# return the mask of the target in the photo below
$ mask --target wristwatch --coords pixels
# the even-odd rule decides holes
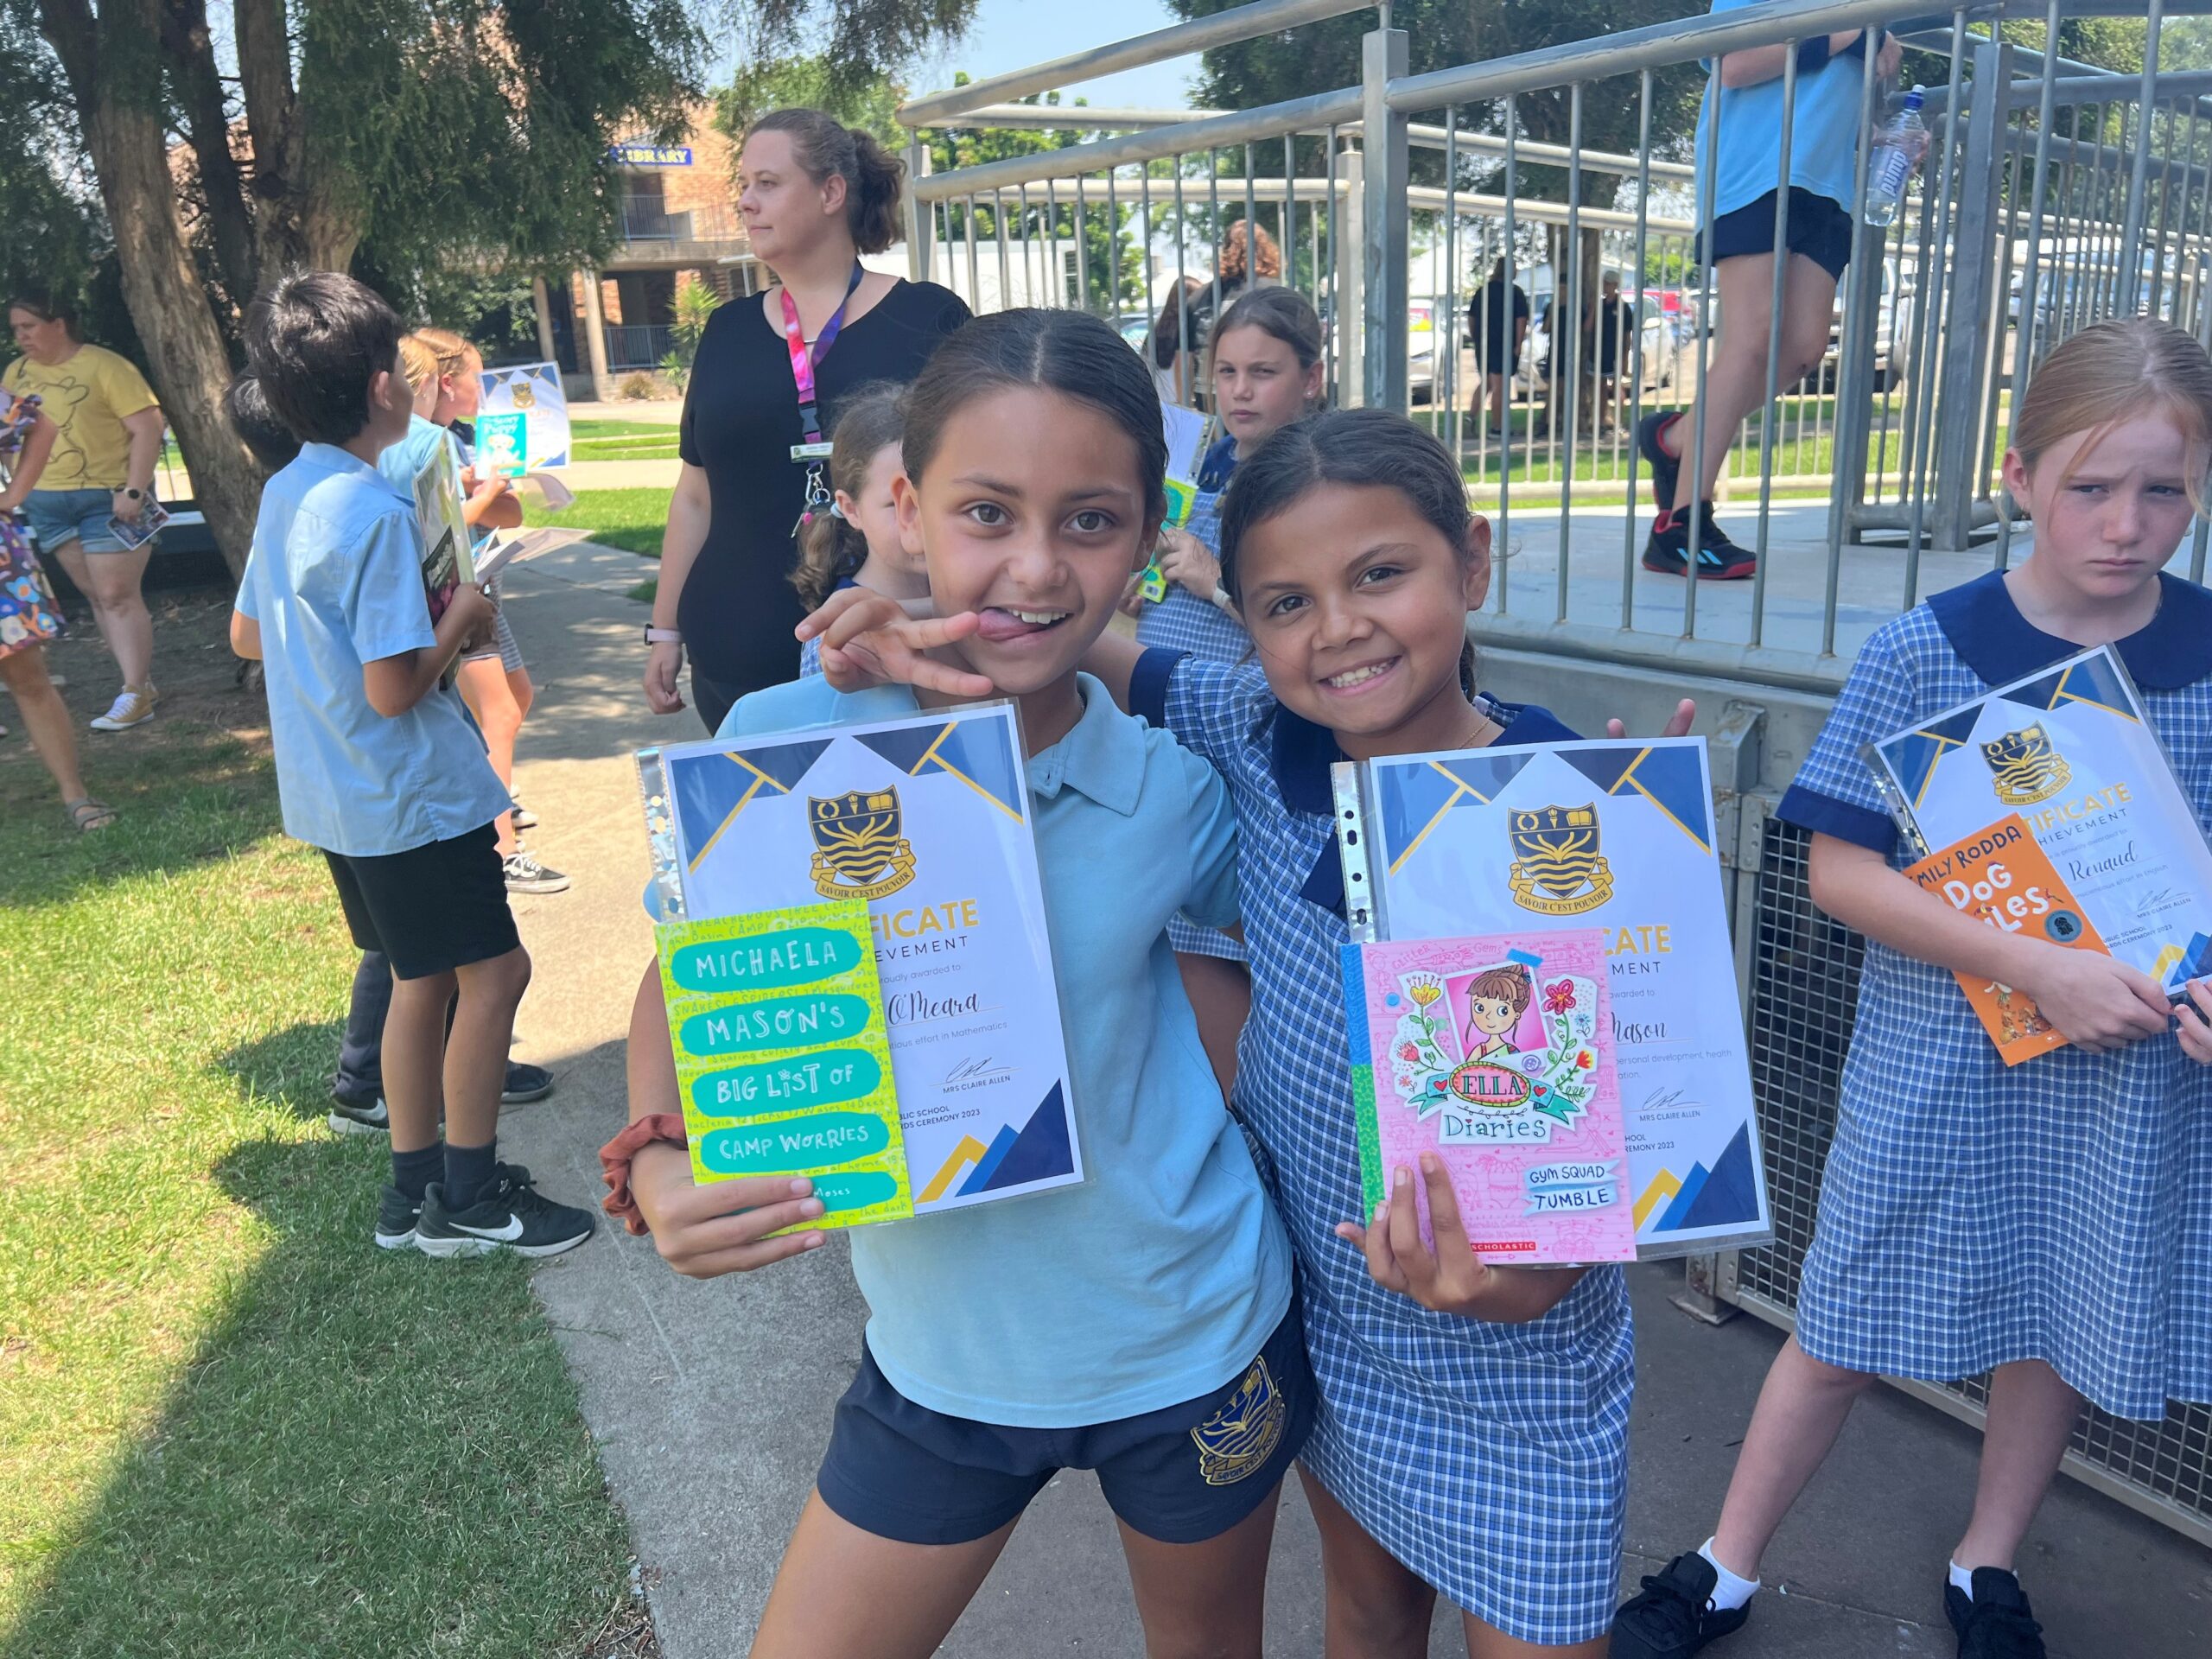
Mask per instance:
[[[658,643],[683,644],[683,637],[679,630],[660,628],[650,626],[644,629],[644,642],[649,646]]]
[[[145,499],[145,492],[127,484],[115,492],[133,501],[140,501]]]

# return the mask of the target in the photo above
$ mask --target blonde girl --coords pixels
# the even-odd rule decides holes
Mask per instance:
[[[1780,813],[1810,831],[1814,901],[1868,938],[1859,1009],[1795,1330],[1768,1374],[1712,1539],[1674,1560],[1619,1611],[1612,1652],[1621,1659],[1684,1658],[1745,1624],[1766,1546],[1827,1456],[1857,1398],[1880,1374],[1942,1382],[1991,1373],[1988,1415],[1972,1512],[1940,1584],[1961,1652],[1983,1659],[2038,1659],[2045,1647],[2013,1566],[2086,1399],[2119,1418],[2158,1420],[2170,1399],[2212,1401],[2212,994],[2198,981],[2176,1014],[2150,978],[2114,959],[1985,927],[1915,883],[1859,747],[2096,645],[2113,644],[2137,683],[2200,823],[2212,818],[2212,594],[2165,570],[2201,505],[2212,453],[2212,359],[2185,332],[2137,317],[2088,327],[2053,351],[2016,410],[2004,481],[2035,526],[2032,557],[1934,596],[1870,638]],[[2031,997],[2071,1045],[2008,1068],[1968,1007],[1954,973],[2003,983]]]

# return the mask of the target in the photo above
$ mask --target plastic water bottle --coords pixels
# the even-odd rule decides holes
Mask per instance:
[[[1907,184],[1927,149],[1929,137],[1919,115],[1924,101],[1923,91],[1917,86],[1905,94],[1901,110],[1879,130],[1870,170],[1864,217],[1866,223],[1873,227],[1888,227],[1900,213]]]

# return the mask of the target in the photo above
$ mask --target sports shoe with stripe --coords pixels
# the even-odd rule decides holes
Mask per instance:
[[[1700,581],[1743,580],[1752,575],[1758,567],[1755,553],[1734,543],[1714,519],[1713,504],[1704,503],[1700,514],[1700,544],[1694,562],[1695,574]],[[1662,515],[1653,524],[1642,559],[1643,568],[1657,573],[1686,576],[1693,567],[1688,550],[1688,513],[1686,509]]]
[[[377,1248],[386,1250],[401,1250],[414,1248],[416,1243],[416,1229],[422,1212],[422,1205],[409,1200],[393,1185],[386,1184],[380,1189],[378,1215],[373,1236]]]
[[[504,1249],[533,1258],[561,1255],[588,1240],[596,1224],[589,1211],[556,1203],[537,1192],[526,1167],[502,1162],[495,1166],[493,1179],[470,1205],[457,1211],[447,1208],[442,1183],[430,1184],[416,1230],[416,1244],[424,1254],[441,1258],[481,1255]]]

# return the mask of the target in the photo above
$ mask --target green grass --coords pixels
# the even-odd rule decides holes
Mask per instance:
[[[678,427],[673,423],[627,422],[616,420],[576,420],[571,423],[574,461],[643,460],[674,458],[677,454]]]
[[[0,1211],[0,1654],[29,1659],[222,1654],[231,1659],[385,1659],[402,1654],[509,1659],[639,1652],[626,1546],[555,1344],[519,1263],[385,1256],[368,1242],[384,1146],[332,1136],[321,1112],[354,960],[321,859],[281,836],[269,762],[238,738],[175,717],[86,755],[94,785],[126,816],[92,837],[68,830],[19,736],[0,745],[0,791],[17,806],[0,842],[0,996],[10,1011],[0,1054],[0,1135],[10,1154],[10,1202]]]
[[[589,489],[580,492],[575,506],[556,514],[533,511],[528,513],[529,523],[588,529],[594,541],[651,557],[658,558],[673,488],[636,487],[619,489]]]

